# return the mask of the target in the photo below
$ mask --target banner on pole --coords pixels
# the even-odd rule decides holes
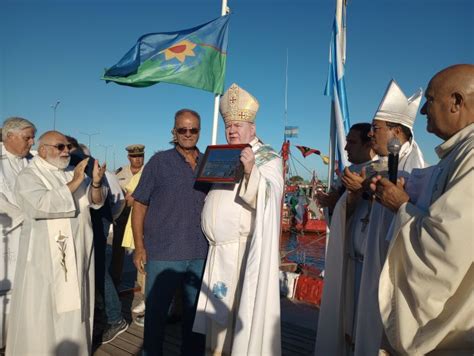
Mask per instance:
[[[183,85],[208,91],[218,94],[223,94],[227,51],[229,15],[225,15],[205,24],[190,29],[174,32],[146,34],[140,37],[134,47],[129,50],[118,63],[106,70],[102,78],[108,82],[114,82],[118,84],[135,87],[146,87],[160,82],[164,82]]]
[[[328,76],[324,95],[332,97],[332,101],[337,138],[337,150],[339,159],[340,169],[349,165],[344,148],[346,143],[346,135],[350,127],[350,123],[347,99],[344,76],[344,70],[343,53],[345,33],[345,28],[343,24],[339,29],[337,18],[335,18],[333,26],[332,36],[330,46]],[[342,24],[345,16],[342,16]]]
[[[285,126],[285,132],[284,134],[286,138],[294,137],[298,137],[298,133],[299,129],[297,126]]]

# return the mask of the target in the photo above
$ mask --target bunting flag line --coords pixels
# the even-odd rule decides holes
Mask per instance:
[[[218,94],[223,94],[227,52],[229,15],[225,15],[205,24],[190,29],[173,32],[147,34],[140,37],[134,47],[129,50],[118,63],[106,70],[101,79],[123,85],[135,87],[146,87],[160,82],[164,82],[182,85],[205,90]]]
[[[319,150],[310,148],[305,146],[300,146],[296,145],[296,146],[301,152],[304,158],[305,158],[310,155],[314,153],[315,154],[320,155],[321,153]]]
[[[301,152],[304,158],[314,153],[320,156],[324,164],[328,165],[329,163],[329,157],[325,155],[321,154],[321,153],[319,150],[310,148],[305,146],[301,146],[295,145]]]
[[[329,164],[329,156],[325,155],[323,155],[321,154],[320,156],[324,164],[327,165]]]

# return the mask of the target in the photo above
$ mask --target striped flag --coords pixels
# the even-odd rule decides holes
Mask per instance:
[[[315,154],[320,155],[321,153],[319,150],[310,148],[305,146],[300,146],[296,145],[296,146],[301,152],[305,158],[309,155],[314,153]]]
[[[347,100],[344,77],[344,62],[345,38],[345,2],[342,6],[342,15],[341,28],[339,28],[337,17],[337,13],[334,21],[331,41],[330,46],[328,76],[324,95],[332,97],[333,110],[334,114],[333,119],[335,120],[337,140],[337,150],[339,159],[340,171],[345,166],[349,165],[347,160],[346,153],[344,149],[346,142],[346,135],[350,128],[350,124]]]
[[[313,153],[320,156],[323,162],[323,163],[327,165],[329,162],[329,157],[325,155],[321,154],[321,153],[319,150],[311,148],[304,146],[295,145],[301,152],[304,158],[305,158]]]
[[[285,130],[284,135],[286,138],[297,137],[298,137],[298,133],[299,129],[297,126],[285,126]]]

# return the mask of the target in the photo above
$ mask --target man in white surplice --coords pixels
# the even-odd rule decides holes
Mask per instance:
[[[391,240],[387,258],[380,277],[379,292],[380,311],[387,337],[397,353],[415,355],[474,355],[474,349],[474,248],[473,243],[474,219],[474,65],[467,64],[448,67],[435,75],[429,84],[426,94],[426,102],[420,112],[427,117],[427,130],[445,141],[435,149],[441,161],[431,169],[420,170],[416,180],[411,175],[406,183],[407,192],[402,189],[403,182],[397,186],[380,177],[375,178],[371,186],[381,203],[397,214],[390,231]],[[418,191],[418,196],[414,198],[407,191]]]
[[[244,176],[240,182],[234,185],[214,184],[207,197],[202,214],[202,227],[210,245],[194,325],[194,331],[206,334],[206,353],[216,355],[279,355],[281,351],[280,327],[279,266],[279,241],[281,202],[283,191],[282,161],[277,153],[258,139],[254,122],[259,105],[255,97],[233,83],[221,99],[220,111],[225,123],[226,140],[230,144],[249,144],[250,147],[243,148],[240,159],[244,168]]]
[[[0,318],[0,347],[5,346],[5,339],[6,331],[4,327],[9,310],[17,257],[19,239],[23,218],[23,214],[17,205],[13,190],[16,178],[18,174],[28,163],[32,157],[30,150],[33,144],[36,131],[34,124],[24,118],[16,117],[12,117],[4,120],[2,131],[2,143],[0,143],[0,253],[4,259],[0,263],[0,289],[1,293],[0,302],[1,313]]]
[[[18,176],[15,187],[15,197],[25,216],[21,233],[15,281],[16,286],[13,292],[6,355],[88,355],[91,351],[94,298],[94,273],[92,232],[89,207],[98,208],[103,204],[106,194],[106,188],[101,185],[106,165],[100,167],[95,161],[92,179],[85,178],[84,171],[88,159],[81,161],[73,170],[68,166],[70,161],[69,150],[71,146],[64,135],[55,131],[48,131],[39,138],[38,154]]]
[[[344,342],[343,316],[345,312],[343,306],[346,299],[344,295],[347,285],[354,283],[355,273],[359,272],[360,281],[360,267],[358,271],[354,252],[350,254],[357,245],[357,251],[363,250],[365,246],[366,230],[361,229],[361,221],[369,212],[369,201],[360,199],[351,217],[346,219],[346,207],[347,191],[340,197],[341,203],[337,204],[332,217],[330,229],[331,233],[329,240],[326,258],[324,287],[321,306],[318,321],[318,340],[315,350],[316,355],[332,354],[336,355],[343,354]],[[347,173],[352,172],[359,175],[363,168],[368,166],[378,159],[372,147],[371,140],[368,135],[371,128],[371,123],[358,123],[351,127],[346,138],[346,148],[349,162],[353,164],[344,170],[345,174],[339,184],[348,184],[347,189],[356,190],[346,179]],[[328,194],[318,194],[318,198],[334,195],[334,190]],[[352,294],[349,299],[354,300]]]

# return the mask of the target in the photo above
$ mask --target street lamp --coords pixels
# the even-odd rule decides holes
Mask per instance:
[[[98,144],[97,146],[103,147],[105,150],[105,157],[104,162],[107,163],[107,156],[108,148],[110,147],[114,147],[114,145],[108,145]]]
[[[91,138],[92,136],[100,134],[100,132],[92,133],[80,132],[80,134],[87,135],[88,137],[88,146],[90,152],[91,150]]]
[[[57,102],[53,105],[49,106],[53,109],[53,130],[55,130],[56,120],[56,112],[57,108],[60,103],[60,102],[58,99]]]

